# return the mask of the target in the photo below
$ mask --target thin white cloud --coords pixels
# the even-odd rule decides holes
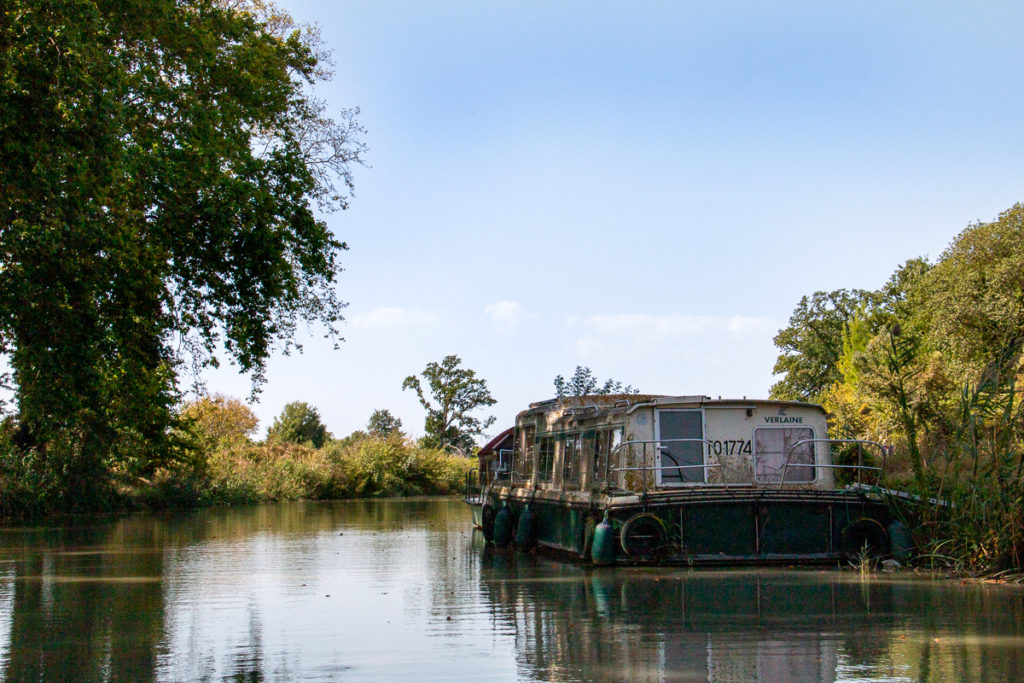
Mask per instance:
[[[661,353],[675,347],[677,353],[683,349],[712,349],[716,346],[728,346],[769,343],[778,326],[769,318],[736,315],[730,316],[704,315],[673,313],[661,315],[636,313],[586,316],[573,315],[566,317],[566,327],[576,336],[570,345],[576,356],[586,359],[624,353],[631,354]]]
[[[499,332],[509,332],[525,322],[538,318],[537,314],[526,311],[519,302],[509,301],[500,301],[487,305],[484,309],[485,314],[489,316]]]
[[[728,331],[732,334],[740,336],[756,336],[761,335],[767,332],[773,335],[778,331],[778,324],[767,318],[736,315],[729,318]]]
[[[411,310],[400,307],[380,307],[367,312],[355,313],[347,317],[351,327],[362,329],[407,327],[434,324],[438,319],[438,314],[429,311],[419,310]]]
[[[693,393],[751,395],[764,392],[770,381],[775,352],[771,341],[778,328],[777,323],[766,317],[735,315],[704,315],[677,313],[662,314],[629,313],[606,315],[573,315],[566,318],[563,333],[563,351],[571,362],[592,367],[601,376],[609,375],[647,391],[658,393]]]
[[[581,316],[571,315],[565,320],[568,326],[582,329],[585,336],[635,338],[639,336],[664,340],[676,340],[705,335],[727,335],[735,337],[758,337],[775,330],[775,323],[767,318],[736,315],[730,316],[703,315],[672,313],[664,315],[640,314],[624,314]]]

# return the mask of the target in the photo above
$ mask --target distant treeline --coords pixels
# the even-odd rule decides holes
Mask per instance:
[[[476,463],[462,454],[412,441],[401,432],[401,423],[385,410],[373,412],[366,431],[361,430],[341,439],[333,439],[320,420],[317,410],[301,402],[289,403],[271,427],[265,440],[257,442],[250,437],[259,423],[251,409],[240,400],[212,395],[182,406],[176,436],[179,458],[144,477],[122,470],[113,474],[114,492],[110,499],[110,509],[123,510],[279,501],[451,494],[461,491],[467,473]],[[10,518],[62,512],[54,508],[32,459],[36,452],[20,450],[12,441],[13,430],[0,432],[0,447],[8,462],[0,476],[0,513]],[[19,453],[24,461],[19,468],[10,460],[12,454]]]
[[[785,328],[774,339],[781,352],[774,370],[783,377],[772,389],[772,397],[822,403],[831,414],[834,436],[869,439],[894,446],[894,454],[888,466],[888,483],[943,502],[917,506],[912,519],[923,558],[967,569],[986,571],[1024,568],[1024,407],[1017,389],[1024,366],[1024,204],[1016,204],[992,222],[968,225],[934,263],[920,257],[903,263],[880,289],[819,292],[802,298]]]

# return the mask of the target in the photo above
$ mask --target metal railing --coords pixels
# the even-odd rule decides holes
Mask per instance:
[[[464,497],[467,501],[481,496],[483,488],[479,480],[478,468],[472,468],[465,474],[464,491]]]
[[[511,480],[514,473],[514,449],[500,449],[498,452],[498,466],[493,472],[493,481],[504,480]]]
[[[861,477],[862,473],[872,471],[876,472],[875,485],[880,481],[881,475],[888,452],[888,448],[874,441],[854,439],[829,439],[804,439],[796,442],[787,449],[786,458],[782,468],[779,482],[779,489],[786,483],[785,475],[789,467],[807,467],[856,471],[858,484],[862,484]],[[856,465],[832,464],[827,465],[812,463],[790,463],[791,459],[795,450],[802,445],[816,443],[841,444],[854,444],[858,446],[857,452],[858,458]],[[882,462],[881,466],[863,465],[863,446],[876,446],[881,454]]]
[[[707,463],[712,450],[712,442],[706,439],[690,438],[675,439],[658,439],[625,441],[617,444],[607,453],[603,479],[610,485],[610,474],[621,472],[641,472],[642,491],[646,493],[648,489],[647,473],[660,474],[674,471],[681,480],[668,485],[709,485],[708,476],[710,470],[717,470],[721,477],[720,485],[725,487],[756,484],[771,484],[777,482],[757,480],[757,454],[751,454],[751,482],[730,482],[726,470],[721,463]],[[811,481],[786,481],[786,475],[790,468],[813,468],[855,471],[857,484],[862,484],[866,473],[875,473],[874,486],[879,483],[889,449],[875,441],[852,439],[824,439],[803,439],[792,444],[786,451],[786,457],[780,470],[778,484],[779,490],[786,484],[799,484]],[[828,464],[791,462],[795,452],[801,447],[820,443],[857,445],[857,464]],[[657,452],[669,450],[662,445],[672,443],[702,443],[702,463],[681,465],[656,464],[653,457]],[[515,450],[503,449],[498,452],[498,466],[494,471],[492,483],[508,481],[512,486],[532,481],[533,471],[528,478],[516,470]],[[641,446],[640,465],[611,465],[619,463],[624,453],[636,446]],[[881,456],[881,466],[864,464],[864,448],[867,446],[877,449]],[[700,480],[682,481],[682,472],[688,470],[702,470],[703,476]],[[656,478],[656,485],[665,486],[663,475],[660,482]],[[469,477],[467,477],[467,496],[469,491]],[[815,449],[811,448],[813,458]]]
[[[727,489],[730,485],[725,474],[725,470],[720,463],[708,463],[706,453],[710,452],[710,440],[694,438],[637,440],[622,442],[610,451],[608,459],[609,466],[614,456],[618,456],[624,447],[639,445],[643,447],[641,453],[641,467],[609,467],[610,471],[617,472],[639,471],[643,473],[641,479],[643,492],[647,493],[647,472],[658,473],[671,470],[678,473],[682,470],[699,469],[703,471],[704,475],[701,481],[684,482],[680,481],[680,485],[688,483],[697,484],[708,484],[706,469],[718,469],[722,477],[722,483]],[[664,451],[669,450],[660,445],[667,443],[699,443],[708,448],[707,452],[702,450],[702,463],[686,465],[656,465],[647,463],[648,444],[656,445],[655,451]]]
[[[706,470],[717,469],[721,476],[721,484],[727,488],[740,483],[729,481],[726,472],[721,463],[708,463],[707,458],[711,451],[711,442],[706,439],[689,438],[687,439],[660,439],[627,441],[617,445],[609,454],[608,463],[608,472],[624,472],[635,471],[642,472],[641,481],[643,493],[647,492],[647,472],[658,473],[669,471],[682,472],[682,470],[699,469],[705,472],[704,480],[679,483],[709,484]],[[786,458],[780,471],[779,488],[788,483],[807,483],[786,481],[786,475],[789,468],[815,468],[835,470],[848,470],[856,472],[857,484],[861,484],[865,473],[875,472],[875,486],[880,480],[888,450],[885,446],[874,441],[851,439],[804,439],[794,443],[787,449]],[[791,463],[795,450],[805,445],[818,443],[839,444],[854,444],[858,446],[856,464]],[[648,463],[648,444],[655,446],[654,452],[668,450],[661,445],[666,443],[701,443],[706,450],[702,453],[703,463],[684,465],[657,465],[652,461]],[[612,460],[623,453],[625,447],[642,446],[640,466],[610,467]],[[882,464],[877,466],[864,464],[864,446],[877,448],[881,456]],[[756,471],[752,470],[753,479],[750,483],[770,484],[774,482],[757,481]],[[751,468],[757,468],[752,454],[751,459]],[[664,477],[659,483],[664,486]]]

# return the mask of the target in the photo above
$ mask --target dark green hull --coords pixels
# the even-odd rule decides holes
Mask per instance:
[[[509,508],[514,528],[518,526],[528,503],[531,508],[529,534],[520,533],[518,527],[513,538],[528,538],[530,546],[590,562],[596,530],[607,512],[608,527],[599,535],[601,543],[611,543],[601,556],[615,565],[642,563],[691,565],[728,564],[828,563],[863,556],[878,557],[892,554],[893,519],[884,500],[856,491],[705,490],[695,491],[659,492],[641,501],[617,502],[614,496],[596,496],[589,504],[506,495],[499,501],[493,496],[488,502],[498,511],[503,503]]]

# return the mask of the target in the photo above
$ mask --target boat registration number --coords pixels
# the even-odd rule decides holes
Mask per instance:
[[[752,454],[751,440],[712,440],[707,443],[709,443],[709,450],[716,455],[723,455]]]

